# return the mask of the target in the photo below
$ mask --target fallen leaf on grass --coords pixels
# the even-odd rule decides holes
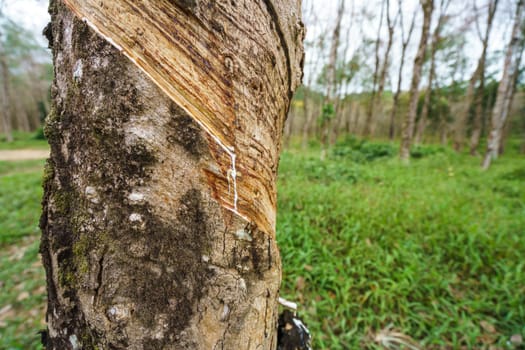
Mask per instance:
[[[305,287],[305,280],[302,276],[298,276],[296,280],[296,289],[299,291],[303,290]]]
[[[513,345],[518,346],[519,346],[523,344],[523,338],[521,334],[515,334],[510,337],[510,341]]]
[[[12,305],[8,304],[9,305],[6,305],[0,309],[0,317],[1,317],[12,309]]]
[[[487,332],[493,334],[497,333],[495,327],[490,323],[486,321],[481,321],[480,324],[481,328]]]
[[[416,341],[409,336],[400,332],[393,330],[391,324],[374,336],[374,341],[377,343],[390,350],[406,349],[415,350],[423,350]]]
[[[21,301],[28,299],[30,295],[27,291],[23,291],[25,292],[20,293],[17,298],[16,300],[20,302]]]

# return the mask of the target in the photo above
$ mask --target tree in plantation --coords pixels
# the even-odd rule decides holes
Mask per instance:
[[[380,64],[381,62],[380,57],[381,31],[383,23],[385,1],[381,0],[381,9],[379,17],[379,22],[376,39],[374,43],[375,47],[374,72],[372,78],[372,88],[370,97],[369,101],[367,105],[365,123],[363,131],[363,136],[366,138],[372,135],[372,126],[375,109],[376,98],[377,92],[377,87],[379,79],[380,71]],[[387,10],[387,12],[387,18],[389,15]],[[388,0],[387,5],[388,7],[389,2]]]
[[[52,0],[50,6],[52,22],[47,31],[54,58],[53,109],[47,119],[46,131],[51,147],[51,156],[45,169],[41,253],[48,278],[47,349],[275,349],[281,265],[275,238],[276,195],[275,183],[283,124],[293,92],[301,81],[303,25],[300,20],[300,1],[264,1],[224,2],[204,1]]]
[[[401,56],[399,64],[397,84],[396,91],[393,98],[393,102],[391,111],[390,115],[389,132],[389,139],[393,141],[395,134],[395,122],[399,105],[399,98],[401,93],[401,89],[404,63],[405,61],[406,50],[410,41],[414,28],[417,11],[414,11],[409,28],[408,33],[405,37],[405,32],[404,27],[402,5],[402,0],[398,0],[398,12],[400,20],[401,40],[402,48],[401,52]]]
[[[510,126],[509,119],[515,94],[520,76],[523,72],[523,69],[520,69],[523,56],[525,48],[525,23],[522,26],[522,34],[514,61],[514,66],[515,68],[510,79],[509,94],[510,94],[506,108],[505,112],[506,116],[501,135],[498,150],[498,154],[501,155],[504,153],[505,147],[505,142],[506,138],[510,132]]]
[[[478,64],[483,66],[479,70],[479,85],[474,99],[475,103],[475,110],[470,141],[470,155],[478,155],[478,148],[481,136],[483,115],[483,94],[485,87],[485,71],[486,53],[493,21],[499,0],[489,0],[488,7],[487,22],[484,35],[482,37],[480,27],[476,26],[477,31],[483,47],[482,55]],[[462,119],[463,124],[466,121]],[[465,135],[458,135],[458,137]]]
[[[400,148],[400,156],[401,160],[408,163],[410,156],[410,149],[411,149],[416,117],[419,94],[419,83],[421,78],[421,74],[429,33],[433,9],[433,0],[420,0],[424,17],[420,41],[414,62],[411,82],[409,94],[409,106],[408,111],[403,122],[402,133],[402,138]]]
[[[306,51],[309,51],[315,53],[315,57],[306,61],[304,69],[308,69],[307,81],[303,85],[303,107],[304,123],[302,129],[302,148],[305,149],[307,148],[313,122],[317,116],[315,113],[315,108],[313,112],[310,107],[313,107],[312,99],[310,95],[316,73],[322,58],[322,54],[325,48],[325,43],[324,39],[326,35],[325,31],[323,29],[320,34],[316,36],[312,42],[305,42]],[[319,22],[312,1],[310,11],[309,9],[307,17],[309,21],[305,24],[308,28],[309,22],[313,24]]]
[[[430,110],[431,100],[431,95],[433,92],[433,88],[436,66],[436,54],[443,40],[441,33],[448,17],[446,14],[447,9],[450,3],[450,0],[440,0],[439,17],[435,28],[432,35],[430,50],[430,64],[428,76],[427,88],[425,92],[423,105],[421,114],[416,126],[415,143],[418,144],[422,142],[423,136],[427,123]]]
[[[330,125],[335,113],[335,96],[337,84],[337,68],[338,50],[340,42],[340,38],[341,24],[344,12],[344,0],[340,0],[338,6],[337,15],[331,42],[328,64],[326,68],[325,85],[326,83],[326,93],[324,97],[322,113],[320,117],[321,131],[321,143],[322,147],[321,154],[321,160],[324,160],[327,150],[329,141]]]
[[[375,130],[375,115],[381,115],[383,111],[383,101],[382,99],[388,70],[390,63],[390,54],[393,42],[394,32],[397,20],[399,19],[399,10],[394,19],[392,20],[390,13],[390,1],[386,0],[386,16],[388,33],[388,37],[385,51],[384,53],[378,80],[378,90],[373,96],[374,101],[371,109],[371,113],[367,117],[365,136],[373,137]]]
[[[480,56],[476,67],[469,81],[466,92],[465,99],[462,103],[462,108],[454,124],[454,149],[459,152],[463,149],[464,141],[466,134],[466,127],[471,107],[477,95],[477,101],[479,104],[479,97],[483,90],[485,71],[485,65],[489,38],[495,14],[499,0],[490,0],[487,7],[487,22],[484,34],[482,36],[478,28],[478,34],[482,43],[482,52]],[[476,112],[472,133],[471,146],[471,154],[478,146],[481,132],[481,113]],[[476,93],[476,85],[479,83],[478,93]]]
[[[13,142],[11,115],[10,90],[9,81],[10,83],[9,70],[7,60],[6,40],[5,26],[0,26],[0,76],[1,80],[0,87],[0,106],[1,126],[7,142]],[[2,7],[4,3],[0,3],[0,20],[3,19]]]
[[[482,164],[482,169],[489,169],[492,160],[498,157],[503,130],[505,126],[514,94],[515,84],[517,73],[514,75],[519,69],[523,48],[522,44],[524,33],[525,20],[524,12],[525,0],[517,0],[513,27],[509,43],[506,52],[503,69],[503,74],[499,84],[495,105],[492,111],[491,122],[491,126],[487,144],[487,149]]]

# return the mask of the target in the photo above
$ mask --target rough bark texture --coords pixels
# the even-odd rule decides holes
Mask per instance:
[[[419,85],[424,58],[425,52],[427,45],[431,19],[433,10],[433,0],[421,0],[424,16],[422,32],[418,49],[414,62],[412,79],[409,94],[409,109],[403,123],[402,137],[400,149],[400,158],[405,162],[409,161],[411,147],[414,130],[417,109],[417,105],[419,94]]]
[[[48,293],[48,349],[275,349],[277,308],[281,268],[275,237],[275,183],[282,128],[291,96],[300,81],[303,30],[299,3],[276,1],[215,2],[207,1],[111,1],[69,1],[53,0],[49,8],[52,16],[52,44],[55,66],[52,113],[47,117],[46,134],[51,145],[51,157],[45,169],[41,252],[47,275]]]
[[[10,142],[14,141],[13,140],[10,109],[9,78],[9,74],[5,56],[2,51],[2,49],[0,46],[0,77],[2,78],[2,82],[0,88],[0,111],[2,123],[2,130],[6,137],[6,141]]]
[[[497,158],[499,154],[499,148],[503,131],[508,115],[514,94],[513,91],[515,87],[513,76],[515,71],[519,69],[519,65],[521,60],[521,40],[523,40],[521,31],[524,22],[523,9],[525,5],[525,0],[518,0],[516,7],[515,17],[510,41],[507,50],[504,62],[503,73],[498,89],[496,100],[492,113],[491,124],[491,128],[488,140],[486,153],[482,165],[482,169],[488,169],[492,160]]]

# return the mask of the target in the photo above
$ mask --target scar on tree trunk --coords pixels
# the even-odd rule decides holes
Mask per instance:
[[[51,0],[52,24],[48,31],[54,59],[55,77],[52,89],[53,107],[44,127],[52,152],[45,168],[41,252],[46,271],[48,295],[47,326],[47,348],[52,349],[276,349],[277,337],[277,305],[281,275],[280,258],[275,239],[276,179],[282,129],[291,98],[302,78],[303,34],[298,1],[246,1],[241,9],[235,2],[187,1],[157,2]]]

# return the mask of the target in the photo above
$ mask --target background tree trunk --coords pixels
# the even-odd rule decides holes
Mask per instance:
[[[0,113],[2,120],[2,129],[8,143],[13,141],[12,129],[10,101],[9,82],[9,73],[5,57],[2,51],[2,49],[0,46],[0,75],[2,78],[2,82],[0,88]]]
[[[506,122],[512,101],[514,86],[514,72],[518,70],[521,58],[521,52],[518,50],[522,49],[521,42],[523,39],[522,27],[524,22],[523,15],[524,0],[518,0],[516,7],[515,17],[510,41],[507,50],[504,63],[503,74],[498,89],[495,105],[492,112],[491,127],[487,145],[487,150],[482,165],[482,169],[488,169],[492,160],[497,158],[499,154],[499,148],[502,136],[502,132]]]
[[[379,75],[379,79],[378,90],[375,97],[376,101],[374,114],[378,116],[382,115],[383,111],[383,94],[386,81],[387,73],[389,68],[390,62],[390,54],[393,42],[394,30],[397,20],[397,15],[393,22],[390,16],[390,1],[386,0],[386,14],[388,34],[388,39],[386,48],[384,53],[382,65],[381,70]],[[372,116],[369,127],[369,135],[367,136],[373,137],[375,132],[376,121],[377,117]]]
[[[390,117],[389,132],[389,139],[393,140],[395,136],[395,124],[397,113],[399,106],[399,99],[401,92],[401,86],[402,82],[403,70],[405,60],[406,50],[410,41],[414,28],[417,11],[414,11],[412,18],[407,36],[405,37],[403,18],[402,4],[402,0],[398,0],[398,12],[400,20],[401,32],[402,46],[401,57],[399,65],[397,85],[396,91],[393,98],[393,103]]]
[[[301,78],[303,28],[297,1],[246,1],[242,7],[233,2],[217,4],[210,1],[160,2],[144,0],[140,5],[125,0],[109,2],[65,0],[69,8],[60,0],[53,0],[50,5],[55,75],[52,112],[47,119],[46,131],[51,147],[51,157],[45,169],[41,253],[46,270],[48,290],[48,349],[276,349],[277,302],[281,275],[280,259],[275,239],[275,184],[282,130],[291,97]],[[231,108],[232,113],[206,113]]]
[[[424,17],[420,41],[414,62],[412,78],[409,94],[409,109],[403,123],[402,137],[400,149],[400,157],[402,161],[407,162],[409,161],[416,116],[417,108],[417,104],[419,96],[419,84],[421,77],[421,72],[424,61],[425,52],[427,44],[433,9],[433,0],[421,0]]]
[[[375,61],[374,68],[372,89],[370,98],[369,102],[367,106],[365,123],[363,131],[363,136],[366,138],[370,137],[372,133],[372,127],[373,119],[375,111],[375,107],[377,91],[377,87],[379,79],[380,69],[380,58],[379,53],[381,41],[381,30],[383,21],[385,2],[386,1],[382,0],[381,3],[381,8],[379,20],[379,24],[375,44]],[[388,11],[387,14],[388,17]]]
[[[441,0],[440,5],[440,11],[439,18],[432,36],[430,52],[430,66],[428,76],[428,83],[426,91],[421,115],[418,121],[416,130],[415,143],[418,144],[422,142],[423,137],[427,122],[428,116],[430,111],[431,99],[435,74],[435,66],[436,64],[435,59],[439,44],[441,40],[441,32],[446,20],[446,13],[450,0]]]
[[[336,21],[332,37],[332,41],[330,51],[329,60],[326,73],[326,92],[325,99],[323,103],[324,106],[331,105],[333,110],[332,115],[328,116],[328,120],[325,120],[325,112],[322,113],[321,128],[321,161],[325,158],[328,146],[330,140],[331,120],[336,109],[334,105],[335,101],[334,96],[336,92],[337,84],[336,85],[337,77],[337,62],[340,39],[341,24],[344,11],[344,0],[340,0],[339,2]]]
[[[462,148],[466,134],[466,126],[471,106],[475,99],[479,107],[480,103],[480,99],[483,94],[485,71],[485,66],[486,56],[490,34],[494,17],[499,0],[491,0],[488,5],[487,22],[484,35],[481,39],[482,43],[482,52],[475,70],[469,82],[467,89],[466,96],[461,113],[455,123],[455,128],[454,149],[459,152]],[[477,152],[477,148],[481,134],[481,107],[476,109],[470,143],[470,153],[474,156]],[[475,92],[475,86],[478,81],[480,82],[478,92]]]

